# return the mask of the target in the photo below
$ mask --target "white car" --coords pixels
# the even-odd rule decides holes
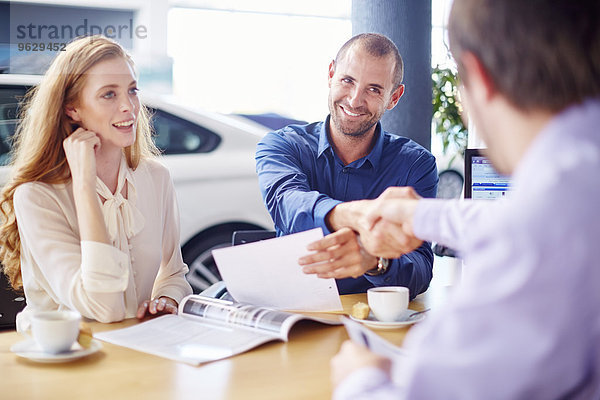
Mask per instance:
[[[262,202],[255,167],[254,157],[256,144],[269,129],[242,117],[227,116],[189,108],[178,103],[176,99],[141,95],[143,103],[152,110],[156,144],[163,151],[162,162],[169,168],[174,183],[180,210],[182,251],[184,260],[191,268],[187,278],[196,293],[220,280],[210,250],[231,244],[232,233],[237,230],[273,229],[272,221]],[[11,137],[17,124],[16,113],[18,101],[28,89],[39,82],[40,76],[32,76],[0,74],[0,185],[5,184],[8,173],[6,165],[9,155]]]

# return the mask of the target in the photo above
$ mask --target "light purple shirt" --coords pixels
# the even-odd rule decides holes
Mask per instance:
[[[395,386],[380,370],[370,368],[357,371],[345,380],[334,393],[334,399],[556,399],[600,399],[600,98],[566,110],[552,120],[538,136],[521,161],[512,178],[512,189],[505,199],[493,202],[424,200],[419,203],[414,221],[415,234],[422,239],[439,242],[457,250],[463,255],[465,266],[462,281],[447,304],[409,332],[404,343],[412,355],[395,361],[402,364],[404,387]]]

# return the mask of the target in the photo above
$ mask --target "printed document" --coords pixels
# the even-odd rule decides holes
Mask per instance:
[[[314,273],[309,275],[302,272],[302,268],[298,263],[299,258],[308,254],[307,245],[324,237],[321,228],[247,244],[213,250],[212,254],[229,293],[238,302],[285,310],[316,312],[341,311],[342,307],[335,280],[318,278]]]

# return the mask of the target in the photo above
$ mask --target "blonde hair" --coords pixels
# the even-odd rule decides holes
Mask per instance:
[[[15,131],[11,161],[12,173],[10,180],[3,188],[0,199],[0,207],[2,223],[0,227],[0,261],[12,287],[17,290],[22,290],[22,281],[20,261],[20,240],[13,202],[16,188],[23,183],[32,182],[42,182],[52,184],[68,182],[71,177],[62,143],[73,131],[72,122],[65,112],[65,106],[77,103],[86,82],[85,73],[99,62],[113,58],[123,58],[133,67],[132,59],[119,44],[100,35],[76,38],[55,58],[39,85],[26,94],[20,115],[21,121]],[[151,138],[150,118],[148,110],[142,106],[137,121],[136,138],[134,144],[123,150],[129,167],[136,169],[141,159],[159,154]]]

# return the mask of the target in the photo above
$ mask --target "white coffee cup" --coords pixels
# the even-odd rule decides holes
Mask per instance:
[[[384,322],[392,322],[398,320],[407,309],[409,301],[409,290],[407,287],[395,286],[389,286],[387,287],[378,287],[368,289],[367,293],[368,303],[370,308],[377,319]]]
[[[52,311],[37,311],[23,315],[18,328],[19,332],[28,337],[32,337],[42,351],[53,354],[69,351],[76,340],[78,336],[81,316],[78,312],[66,310],[54,310]]]

